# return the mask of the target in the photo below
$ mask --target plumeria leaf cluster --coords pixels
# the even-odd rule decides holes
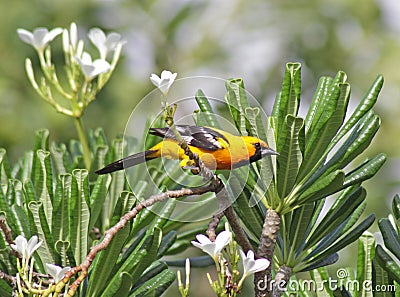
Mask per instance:
[[[366,190],[362,187],[362,183],[374,176],[386,161],[386,156],[382,153],[363,160],[357,157],[362,154],[369,145],[380,126],[380,118],[374,113],[373,108],[383,84],[382,76],[377,77],[352,114],[346,116],[350,97],[350,86],[345,73],[340,71],[335,77],[321,77],[305,118],[299,115],[301,88],[301,66],[297,63],[287,63],[282,87],[282,91],[278,93],[271,116],[262,118],[259,107],[251,105],[241,79],[232,79],[227,81],[226,101],[233,120],[237,128],[242,134],[256,136],[268,142],[279,154],[275,159],[267,157],[252,165],[249,172],[239,168],[233,172],[240,184],[245,184],[245,188],[238,196],[233,182],[225,184],[236,211],[253,244],[254,250],[260,253],[265,246],[277,246],[267,258],[272,260],[276,267],[283,267],[288,273],[287,280],[293,272],[305,271],[332,264],[338,260],[337,252],[356,240],[374,222],[374,214],[357,223],[366,207]],[[199,102],[201,117],[197,113],[195,117],[208,125],[217,126],[216,114],[201,91],[195,99]],[[263,226],[276,226],[268,239],[269,243],[265,241],[266,236]],[[322,210],[328,202],[327,197],[335,200],[326,213]],[[276,212],[275,221],[267,221],[268,211]]]
[[[296,293],[299,296],[309,296],[314,293],[322,294],[325,296],[335,297],[340,296],[346,297],[353,296],[396,296],[400,289],[400,283],[398,277],[399,265],[392,257],[392,247],[391,243],[387,244],[389,236],[388,237],[386,226],[382,227],[382,223],[391,220],[389,224],[393,224],[394,210],[393,215],[389,215],[389,219],[379,219],[380,233],[372,234],[366,230],[358,240],[357,262],[356,271],[351,267],[339,267],[334,274],[328,271],[327,267],[320,267],[310,271],[310,280],[305,281],[294,276],[290,279],[291,283],[283,296],[291,296]],[[389,247],[387,248],[377,243],[377,238],[381,235],[384,241]],[[398,200],[397,195],[393,200],[393,206],[397,208]],[[389,228],[397,229],[396,223]],[[398,239],[397,232],[394,238]]]
[[[7,227],[8,232],[0,232],[0,270],[7,275],[18,277],[20,285],[18,291],[25,292],[40,289],[42,293],[51,293],[69,270],[85,260],[90,248],[100,240],[107,229],[117,223],[120,217],[147,196],[135,196],[132,191],[139,194],[139,189],[144,193],[149,185],[144,181],[138,183],[131,189],[122,171],[111,176],[96,176],[89,173],[84,167],[81,147],[78,141],[72,140],[68,145],[62,144],[50,143],[48,130],[37,131],[34,149],[27,152],[16,164],[9,164],[5,149],[0,149],[0,217]],[[185,249],[188,245],[182,244],[190,241],[198,233],[207,229],[205,224],[184,232],[178,232],[186,223],[167,219],[175,207],[175,200],[170,200],[165,203],[154,206],[152,210],[145,210],[125,228],[118,233],[107,249],[99,253],[91,266],[89,278],[75,296],[99,296],[100,292],[113,294],[122,290],[126,293],[139,295],[146,291],[159,295],[175,280],[175,273],[169,270],[167,264],[160,258],[166,254],[172,255]],[[117,139],[109,143],[102,130],[98,129],[88,134],[95,166],[101,167],[109,160],[115,160],[126,145],[128,140]],[[11,296],[13,291],[12,284],[0,278],[0,296]]]

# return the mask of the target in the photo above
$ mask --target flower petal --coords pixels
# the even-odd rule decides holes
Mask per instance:
[[[219,253],[230,241],[232,236],[231,232],[227,231],[221,231],[223,232],[219,233],[215,241],[216,249],[217,253]]]
[[[255,260],[255,262],[251,270],[252,273],[255,273],[267,269],[270,264],[270,262],[269,260],[264,258],[260,258],[260,259]]]
[[[48,33],[44,38],[44,43],[47,44],[47,43],[52,41],[52,40],[63,32],[63,29],[59,27],[53,29],[49,32]]]
[[[33,253],[38,249],[43,242],[43,241],[38,242],[38,238],[35,234],[35,236],[32,236],[28,243],[27,250],[27,257],[30,258]]]
[[[210,239],[206,236],[202,234],[198,234],[197,236],[196,234],[196,239],[202,244],[210,244],[212,243]]]
[[[19,36],[22,41],[31,45],[33,45],[33,34],[27,30],[20,28],[16,30]]]
[[[157,87],[161,86],[160,85],[161,80],[159,76],[153,73],[152,75],[151,73],[150,79],[154,86],[155,85]]]

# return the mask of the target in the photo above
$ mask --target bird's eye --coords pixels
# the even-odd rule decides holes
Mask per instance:
[[[254,144],[254,147],[257,149],[259,149],[261,146],[259,142],[258,142]]]

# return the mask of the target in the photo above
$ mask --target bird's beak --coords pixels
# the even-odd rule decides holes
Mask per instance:
[[[261,153],[262,157],[269,155],[279,155],[279,153],[272,149],[268,147],[269,148],[262,148],[262,149]]]

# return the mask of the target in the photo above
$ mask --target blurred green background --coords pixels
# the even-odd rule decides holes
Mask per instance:
[[[377,217],[387,216],[391,198],[399,191],[400,117],[400,70],[400,2],[396,0],[377,0],[351,1],[347,0],[299,1],[228,0],[214,1],[188,1],[183,0],[161,1],[136,1],[118,0],[80,1],[52,0],[12,1],[0,0],[0,146],[6,148],[11,162],[15,162],[24,152],[33,146],[34,131],[40,128],[49,128],[52,141],[63,142],[76,137],[73,122],[65,116],[58,114],[33,91],[25,75],[24,60],[29,57],[37,64],[37,56],[32,47],[20,41],[16,33],[17,28],[33,29],[42,26],[49,28],[68,27],[71,22],[76,22],[82,39],[91,27],[100,27],[107,32],[114,31],[121,33],[127,41],[118,67],[110,81],[94,103],[90,105],[84,117],[86,128],[103,127],[109,139],[123,132],[131,111],[139,100],[154,88],[147,77],[153,72],[158,74],[165,68],[178,73],[179,78],[197,75],[225,78],[242,76],[248,91],[258,99],[269,114],[276,94],[280,89],[285,63],[290,61],[302,63],[303,93],[302,97],[303,107],[308,105],[320,75],[334,75],[339,69],[347,72],[352,88],[352,106],[356,104],[378,74],[383,74],[386,81],[375,110],[382,118],[382,126],[368,154],[383,152],[388,154],[389,159],[383,169],[367,186],[369,203],[367,213],[376,213]],[[61,59],[61,42],[57,38],[53,52],[56,58]],[[349,257],[343,252],[342,258],[336,267],[343,267]],[[208,284],[203,283],[198,287],[202,291]],[[347,265],[355,265],[353,258]]]

